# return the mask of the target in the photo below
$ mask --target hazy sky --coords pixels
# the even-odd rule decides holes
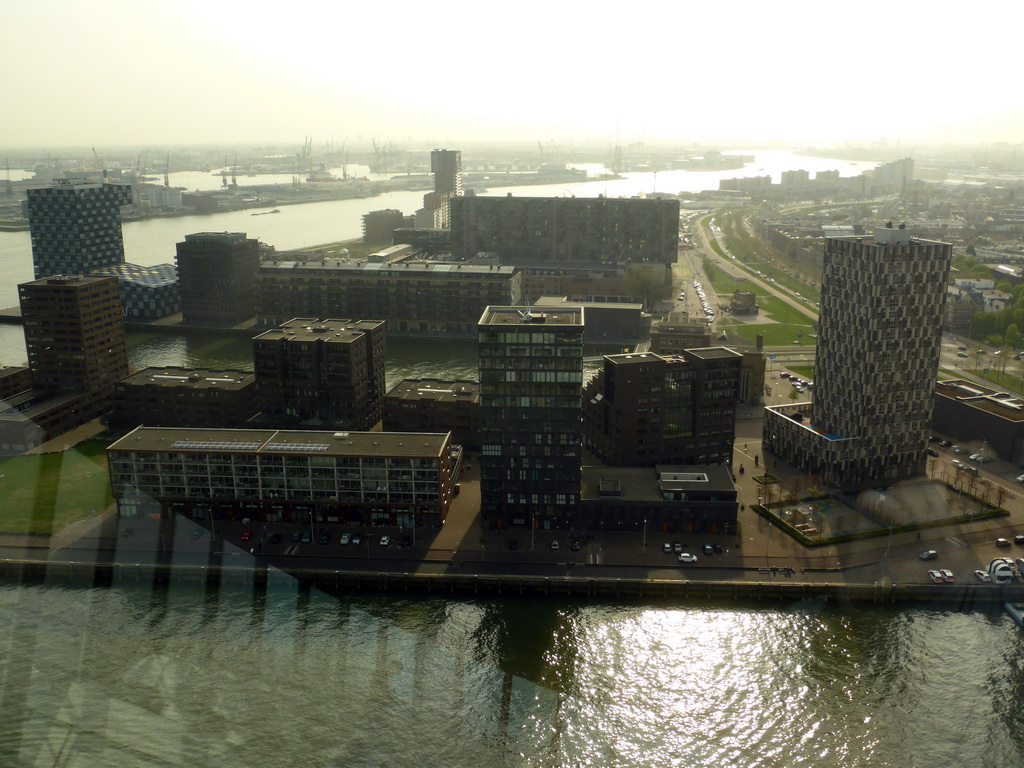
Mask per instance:
[[[606,142],[734,140],[838,141],[915,140],[950,125],[960,139],[1024,141],[1024,90],[1019,83],[1019,37],[1024,5],[983,0],[965,4],[895,0],[748,2],[744,0],[595,2],[518,0],[514,3],[407,0],[275,0],[2,0],[4,73],[0,80],[0,146],[30,147],[275,142],[301,143],[307,134],[320,141],[419,140],[439,146],[486,137],[537,140],[594,139]]]

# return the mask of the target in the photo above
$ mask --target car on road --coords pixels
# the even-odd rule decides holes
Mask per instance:
[[[967,353],[963,352],[958,352],[956,357],[962,358],[966,358],[968,357]]]
[[[318,544],[325,545],[329,543],[329,535],[326,533],[321,533],[318,538]]]
[[[390,536],[384,535],[386,536],[382,536],[378,544],[383,547],[387,547],[391,545],[391,540]]]
[[[703,553],[706,555],[712,555],[714,550],[710,544],[705,544],[702,548]]]
[[[682,563],[693,563],[697,562],[697,557],[691,553],[683,552],[678,555],[678,561]]]
[[[943,583],[945,580],[943,575],[940,571],[936,570],[929,570],[928,575],[930,579],[933,583]]]
[[[943,577],[945,582],[952,583],[956,580],[952,571],[947,569],[942,569],[940,572]]]
[[[1016,479],[1016,483],[1017,482],[1021,484],[1024,484],[1024,474],[1020,474]]]
[[[570,550],[574,552],[580,551],[581,545],[580,541],[577,539],[571,542],[570,546]]]
[[[668,542],[664,542],[662,546],[662,551],[667,554],[672,554],[673,550],[672,544]]]
[[[362,534],[353,534],[351,540],[351,544],[358,545],[362,543]]]
[[[1011,542],[1007,539],[1003,537],[1000,537],[995,540],[996,547],[1011,547]]]
[[[958,445],[953,444],[950,448],[951,452],[955,454],[961,454],[965,451]]]
[[[1021,546],[1024,546],[1024,535],[1018,535],[1014,536],[1014,543]]]
[[[980,582],[987,583],[991,583],[991,578],[990,574],[986,571],[982,569],[976,569],[974,573],[976,577]]]
[[[343,533],[340,538],[339,543],[343,545],[347,545],[351,542],[352,536],[350,533]]]
[[[312,533],[309,531],[302,531],[300,538],[300,542],[305,544],[306,543],[310,543],[312,540]]]
[[[979,475],[979,468],[972,466],[964,466],[964,470],[970,474],[975,476]]]
[[[121,534],[122,537],[128,537],[132,535],[133,533],[133,528],[129,527],[125,527],[127,528],[122,529]]]
[[[951,461],[951,465],[953,466],[961,469],[965,468],[965,465],[960,461],[956,459],[955,459]]]
[[[409,537],[404,537],[399,540],[398,545],[401,548],[410,548],[412,545],[412,541]]]
[[[936,449],[932,448],[928,448],[926,453],[930,456],[934,457],[938,457],[939,453]]]
[[[300,542],[302,535],[302,531],[294,531],[291,536],[291,540],[294,544]]]
[[[940,440],[939,445],[943,447],[950,447],[951,445],[950,441],[946,440]]]
[[[241,541],[246,542],[252,539],[254,533],[252,529],[246,529],[242,534]]]
[[[716,543],[713,545],[713,549],[715,553],[721,553],[723,552],[723,548],[721,544],[720,543]]]
[[[683,547],[680,541],[674,541],[672,547],[673,551],[677,554],[683,552]]]
[[[558,540],[556,539],[557,540],[552,540],[549,546],[551,550],[558,550],[560,549],[560,545]]]
[[[919,556],[920,560],[926,560],[924,561],[937,559],[938,553],[934,550],[927,550],[920,553]]]

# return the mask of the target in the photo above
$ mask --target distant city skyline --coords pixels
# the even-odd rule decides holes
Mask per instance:
[[[569,139],[627,144],[649,141],[710,142],[1020,142],[1024,96],[1007,78],[1016,69],[1014,32],[1024,12],[1014,6],[982,0],[965,13],[921,1],[830,6],[798,0],[781,6],[740,0],[705,6],[636,3],[609,11],[528,0],[501,10],[458,1],[440,6],[397,0],[387,6],[331,4],[298,0],[284,8],[264,2],[165,0],[141,4],[126,1],[10,0],[5,6],[5,52],[18,73],[0,81],[0,100],[9,116],[1,142],[10,148],[167,144],[298,142],[306,135],[323,141],[367,143],[373,137],[445,147],[484,139],[556,142]]]

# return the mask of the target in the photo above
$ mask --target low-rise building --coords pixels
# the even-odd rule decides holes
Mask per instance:
[[[235,370],[190,369],[168,366],[146,368],[122,379],[114,385],[112,409],[107,425],[114,433],[124,433],[138,426],[241,428],[259,411],[255,373]]]
[[[248,520],[255,523],[286,522],[313,526],[329,522],[368,525],[440,527],[446,518],[453,494],[451,447],[449,434],[148,428],[140,427],[110,445],[107,452],[111,486],[120,517],[155,515],[167,518],[185,517],[200,520]]]
[[[584,467],[579,512],[575,527],[585,530],[642,531],[652,547],[658,546],[658,536],[662,534],[712,534],[731,535],[737,532],[738,504],[737,489],[728,468],[722,466],[658,465],[645,468]]]
[[[444,381],[433,379],[407,379],[398,383],[385,395],[383,407],[383,427],[386,432],[451,432],[453,443],[472,451],[478,451],[480,444],[479,401],[479,382],[466,380]]]

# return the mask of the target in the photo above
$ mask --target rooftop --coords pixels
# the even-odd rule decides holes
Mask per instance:
[[[255,384],[255,373],[236,370],[189,369],[180,367],[168,366],[145,368],[122,379],[117,383],[132,386],[154,386],[162,388],[175,388],[186,387],[192,389],[240,389]]]
[[[540,325],[583,326],[584,309],[580,307],[567,307],[557,310],[537,312],[524,307],[510,306],[487,306],[484,311],[479,321],[479,325]]]
[[[221,429],[139,427],[109,446],[109,451],[196,451],[218,453],[288,454],[293,455],[311,454],[329,456],[408,457],[438,458],[443,456],[449,444],[449,433],[334,432],[330,431]]]

